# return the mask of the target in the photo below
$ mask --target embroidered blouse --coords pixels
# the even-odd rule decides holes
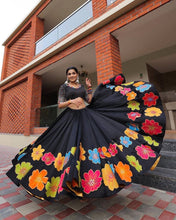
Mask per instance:
[[[87,103],[88,99],[88,95],[83,85],[82,85],[78,88],[71,87],[68,85],[65,84],[61,85],[59,90],[58,97],[58,103],[67,101],[67,100],[71,99],[75,99],[75,98],[79,97],[83,98]]]

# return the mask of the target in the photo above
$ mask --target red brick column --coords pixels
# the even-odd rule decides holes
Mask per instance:
[[[99,16],[105,12],[106,10],[107,4],[107,0],[92,0],[93,13],[93,17],[95,18]]]
[[[32,19],[32,28],[31,43],[30,57],[32,60],[35,55],[35,42],[41,38],[44,34],[44,21],[36,16]]]
[[[27,98],[26,105],[25,123],[25,130],[24,135],[28,136],[29,135],[32,133],[32,129],[35,127],[37,118],[36,119],[37,114],[36,113],[36,109],[41,107],[41,102],[42,84],[42,80],[41,76],[38,76],[33,74],[28,77]]]
[[[115,37],[108,33],[103,34],[103,32],[102,32],[95,42],[96,57],[97,69],[97,80],[98,84],[107,79],[114,76],[119,74],[122,73],[122,68],[120,54],[119,43],[117,39]]]
[[[0,87],[0,130],[1,128],[1,122],[2,108],[2,104],[3,100],[1,99],[3,98],[2,95],[3,97],[2,93],[2,89]]]
[[[8,50],[9,50],[7,46],[5,46],[4,51],[3,63],[1,75],[1,81],[6,78],[6,71],[8,56]]]

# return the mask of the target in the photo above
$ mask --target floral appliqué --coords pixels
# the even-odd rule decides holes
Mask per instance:
[[[44,184],[46,184],[48,180],[48,177],[46,177],[47,173],[47,170],[43,169],[44,170],[40,171],[37,169],[33,171],[31,176],[29,178],[29,187],[32,189],[36,188],[40,191],[42,191],[44,188]]]
[[[145,115],[151,117],[155,117],[153,116],[159,117],[162,113],[162,112],[159,108],[153,107],[149,107],[151,108],[147,108],[145,111]]]
[[[33,148],[33,152],[32,152],[31,156],[34,161],[36,160],[39,161],[43,155],[43,152],[46,150],[41,148],[43,147],[40,145],[39,144],[37,148]]]
[[[142,167],[139,163],[139,161],[133,156],[131,156],[127,155],[126,157],[132,167],[133,166],[138,172],[142,171]]]
[[[134,140],[136,140],[138,137],[138,133],[128,128],[123,132],[126,134],[126,135]]]
[[[156,104],[156,102],[159,97],[157,96],[152,92],[148,93],[146,93],[142,99],[144,100],[144,105],[147,105],[149,107],[157,105]]]
[[[100,159],[99,154],[97,148],[92,149],[94,150],[88,150],[89,154],[89,160],[90,160],[95,164],[100,164]]]
[[[143,159],[148,160],[151,156],[151,158],[155,158],[156,156],[156,155],[153,150],[152,150],[150,146],[144,145],[140,145],[142,146],[138,146],[134,149],[136,150],[138,155]]]
[[[136,93],[132,91],[133,92],[130,92],[126,94],[127,98],[128,101],[133,100],[136,98],[137,94]]]
[[[124,136],[125,137],[121,136],[120,139],[120,143],[127,148],[130,147],[128,146],[132,144],[132,143],[129,138],[130,137]]]
[[[31,163],[27,162],[23,162],[20,164],[16,164],[15,168],[15,172],[17,175],[17,177],[16,178],[20,180],[26,175],[33,166],[32,167]]]
[[[149,89],[151,86],[150,84],[143,84],[145,85],[141,85],[136,88],[137,91],[143,92]]]
[[[57,170],[58,171],[62,170],[63,169],[64,159],[64,155],[63,157],[61,153],[58,153],[58,154],[55,160],[54,165],[54,166]]]
[[[144,123],[142,123],[142,127],[141,127],[144,132],[149,134],[152,135],[157,135],[161,133],[162,133],[162,127],[158,124],[160,123],[153,121],[155,120],[150,120],[146,119]]]
[[[42,161],[44,161],[46,165],[51,165],[55,160],[55,159],[54,155],[50,152],[49,153],[45,153],[42,158]]]
[[[49,180],[45,186],[46,190],[46,195],[47,197],[51,197],[54,198],[56,196],[60,180],[60,177],[53,177],[52,176],[51,181],[50,183]]]
[[[133,121],[137,120],[135,119],[141,117],[141,114],[137,112],[131,112],[127,114],[129,119],[133,120]]]
[[[129,108],[134,111],[135,110],[140,110],[140,106],[139,108],[140,104],[140,103],[136,101],[130,101],[128,104],[128,108]]]
[[[113,165],[115,166],[115,171],[117,172],[121,179],[127,182],[131,182],[132,180],[131,178],[133,175],[130,169],[130,166],[128,164],[124,164],[120,161],[117,165]]]
[[[119,185],[111,168],[109,164],[105,164],[105,166],[102,170],[102,175],[105,186],[106,186],[112,191],[115,189],[119,188]]]
[[[100,178],[100,174],[101,174],[99,170],[96,170],[95,172],[91,169],[87,172],[89,173],[85,173],[83,174],[84,178],[84,179],[81,180],[81,184],[83,188],[83,191],[87,194],[89,194],[94,191],[99,190],[97,189],[101,186],[102,178],[101,176]]]

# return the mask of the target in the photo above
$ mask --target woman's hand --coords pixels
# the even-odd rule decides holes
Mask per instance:
[[[86,78],[86,85],[87,87],[91,87],[91,80],[88,78]]]
[[[70,99],[70,104],[72,104],[79,108],[83,103],[83,99],[79,97],[71,100]]]

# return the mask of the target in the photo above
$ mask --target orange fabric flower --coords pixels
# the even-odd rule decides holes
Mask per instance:
[[[127,182],[131,182],[132,181],[131,178],[133,175],[130,169],[130,166],[128,164],[124,164],[120,161],[117,165],[113,165],[115,166],[116,173],[117,172],[121,179]]]
[[[127,98],[128,101],[133,100],[134,100],[137,94],[136,93],[132,91],[132,92],[126,94]]]
[[[144,84],[144,82],[143,81],[139,81],[139,82],[132,84],[136,87],[137,87]]]
[[[47,175],[47,170],[43,169],[40,173],[38,169],[33,171],[31,176],[29,178],[29,187],[32,189],[36,188],[40,191],[42,191],[44,188],[44,184],[46,184],[48,180],[48,177],[44,177]]]
[[[105,156],[105,157],[109,157],[110,159],[111,155],[108,151],[107,153],[107,148],[104,146],[101,148],[103,153]]]
[[[64,160],[64,156],[61,155],[63,154],[59,153],[58,154],[56,158],[54,163],[54,167],[59,171],[63,169]]]
[[[135,140],[138,138],[138,133],[128,128],[127,128],[124,133],[129,137]]]
[[[80,145],[80,153],[79,160],[80,160],[84,161],[86,158],[84,154],[86,153],[86,152],[82,146],[81,142]]]

